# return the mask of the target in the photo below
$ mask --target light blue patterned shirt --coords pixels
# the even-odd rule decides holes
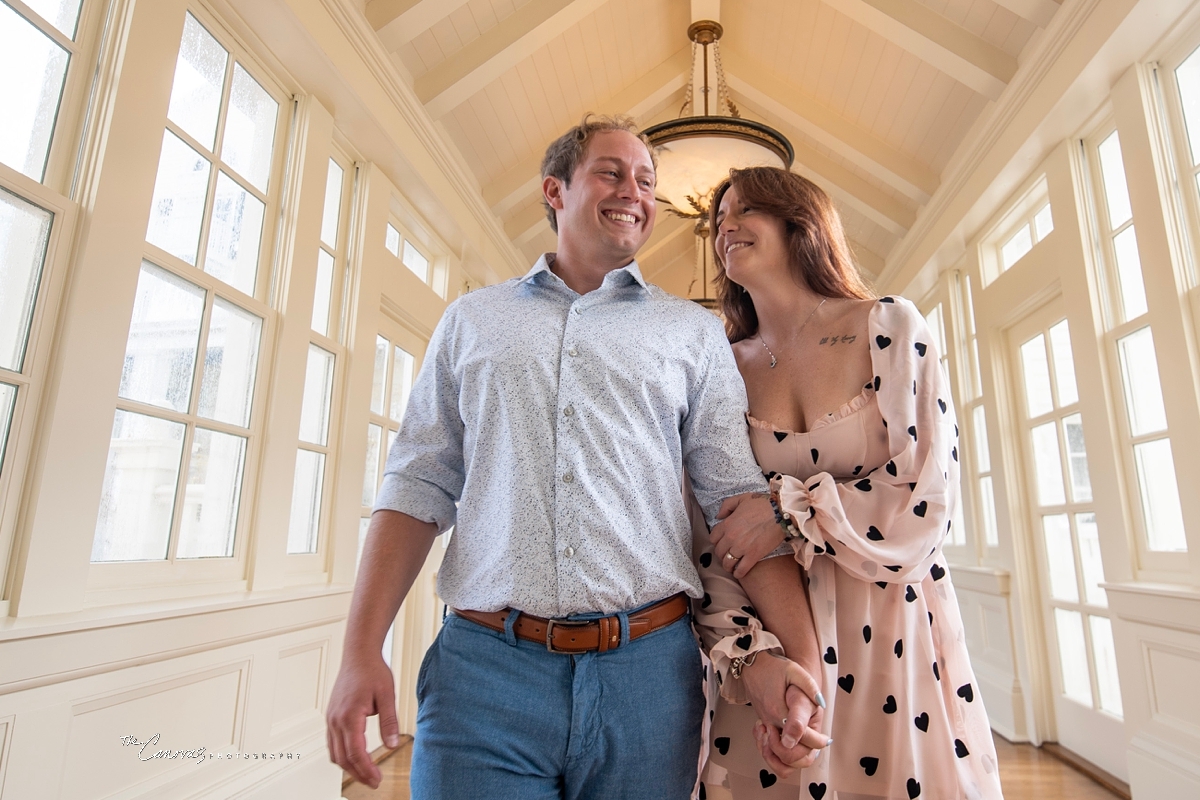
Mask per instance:
[[[550,253],[521,278],[479,290],[454,301],[439,323],[412,391],[404,421],[392,447],[375,508],[396,510],[455,531],[438,574],[438,594],[452,607],[489,611],[511,606],[544,617],[559,617],[579,612],[627,610],[684,591],[696,598],[703,592],[691,558],[691,532],[681,492],[684,467],[710,524],[725,497],[766,488],[750,448],[744,418],[746,393],[719,319],[700,307],[645,282],[636,263],[608,274],[599,289],[580,296],[549,270]]]

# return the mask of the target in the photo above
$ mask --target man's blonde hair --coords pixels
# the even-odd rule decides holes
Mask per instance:
[[[597,133],[617,131],[625,131],[635,136],[646,145],[653,164],[657,167],[656,153],[650,141],[640,130],[633,118],[622,115],[598,115],[590,113],[584,115],[580,123],[552,142],[547,148],[541,164],[541,179],[552,176],[568,186],[577,166],[584,158],[591,140]],[[556,213],[543,196],[542,201],[552,230],[558,231]]]

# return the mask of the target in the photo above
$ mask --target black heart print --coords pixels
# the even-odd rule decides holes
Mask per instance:
[[[859,763],[864,770],[866,775],[869,777],[873,776],[877,770],[879,762],[879,758],[867,756],[860,759]]]
[[[881,335],[876,335],[876,342],[880,350],[886,349],[892,342],[891,338]]]
[[[882,709],[887,714],[894,714],[897,710],[897,705],[894,695],[888,695]]]
[[[922,499],[913,509],[913,513],[920,517],[925,517],[928,509],[928,502]]]
[[[920,342],[915,342],[914,347],[920,356],[923,357],[926,355],[927,347],[926,343]]]
[[[940,681],[940,672],[938,663],[935,661],[932,666],[933,671],[936,680]]]
[[[751,635],[747,634],[736,639],[736,645],[743,650],[747,650],[751,645],[753,640]]]
[[[745,605],[741,607],[741,610],[752,616],[757,616],[756,610],[751,606]]]
[[[910,602],[914,602],[917,598],[915,591],[911,585],[906,587],[905,601]]]
[[[874,377],[873,384],[874,390],[878,393],[881,383],[880,375],[879,377],[878,375]],[[885,425],[886,428],[886,422]]]
[[[855,680],[853,674],[848,674],[844,676],[837,678],[838,686],[849,694],[852,693]]]
[[[939,398],[937,402],[940,409],[943,414],[947,412],[947,405],[943,399]]]
[[[889,461],[885,468],[888,473],[894,477],[897,477],[898,471],[894,461]]]
[[[952,456],[953,460],[958,461],[958,456],[957,447],[955,446],[953,447],[952,448]]]
[[[711,596],[707,593],[705,593],[702,600],[701,605],[702,608],[706,608],[710,606],[712,601]]]
[[[827,791],[827,787],[825,783],[810,783],[808,789],[810,796],[815,800],[822,800]]]
[[[707,568],[711,566],[712,560],[712,553],[706,552],[701,554],[699,561],[702,567]]]
[[[815,448],[812,448],[810,451],[813,463],[817,463],[819,455],[819,451]]]
[[[866,535],[869,540],[876,541],[881,541],[885,538],[876,526],[870,526]]]
[[[831,544],[827,543],[826,542],[825,547],[826,551],[831,557],[836,555],[835,551]]]
[[[735,625],[744,626],[749,625],[749,618],[746,616],[737,615],[739,616],[734,616],[730,619]]]
[[[831,664],[836,664],[837,660],[836,653],[833,647],[828,647],[825,653],[823,658],[826,663]]]
[[[879,302],[884,303],[888,303],[890,304],[895,302],[893,298],[889,296],[886,296],[879,299]]]
[[[894,653],[897,658],[901,658],[903,654],[903,639],[898,639],[895,644],[893,649]]]
[[[774,435],[778,442],[782,442],[788,437],[788,432],[782,431],[775,431]]]
[[[914,777],[907,780],[907,792],[910,800],[915,800],[921,793],[921,785]]]
[[[914,723],[917,728],[923,732],[927,732],[929,725],[929,716],[926,712],[922,712],[920,715],[914,718]]]
[[[968,703],[973,702],[974,694],[972,686],[969,683],[959,687],[956,693],[959,697],[963,698]]]
[[[885,565],[884,568],[895,573],[899,571],[902,567],[899,565]]]
[[[761,769],[759,775],[760,783],[764,789],[774,785],[777,781],[777,776],[765,769]]]
[[[861,491],[868,492],[872,491],[872,487],[870,479],[865,478],[855,483],[855,488]]]
[[[882,589],[886,589],[888,585],[889,584],[885,581],[878,581],[877,580],[876,585]]]
[[[964,758],[970,754],[968,749],[963,741],[959,739],[955,739],[955,753],[958,758]]]
[[[934,581],[940,580],[946,575],[946,570],[936,563],[931,566],[930,573]]]
[[[914,425],[909,427],[907,431],[912,438],[916,441],[917,439],[917,431]]]
[[[728,752],[730,744],[730,737],[719,737],[714,739],[714,745],[721,755],[726,755]]]
[[[854,468],[854,469],[852,473],[853,476],[858,476],[863,468],[863,465],[859,465]]]

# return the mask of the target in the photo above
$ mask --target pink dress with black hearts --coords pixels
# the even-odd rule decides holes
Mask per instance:
[[[735,797],[782,797],[821,800],[856,798],[1001,799],[1002,794],[990,727],[969,659],[958,605],[941,547],[959,502],[958,432],[949,390],[932,337],[922,316],[908,300],[884,297],[872,308],[868,323],[874,377],[863,392],[801,434],[749,417],[751,444],[761,467],[780,491],[781,505],[803,534],[790,543],[796,560],[806,570],[817,638],[823,655],[824,731],[835,739],[812,767],[783,780],[766,769],[751,732],[756,718],[739,683],[728,675],[730,659],[757,650],[779,648],[776,638],[762,629],[739,584],[713,562],[706,532],[697,531],[696,550],[706,594],[696,605],[696,620],[722,696],[710,728],[709,761],[702,778],[707,798],[725,796],[732,786]]]

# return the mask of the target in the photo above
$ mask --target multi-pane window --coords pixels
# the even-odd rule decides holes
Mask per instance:
[[[58,117],[69,66],[78,49],[75,40],[83,0],[3,0],[0,4],[0,75],[7,76],[0,84],[0,108],[4,108],[4,122],[0,127],[0,162],[37,181],[43,180]]]
[[[350,161],[339,156],[328,160],[319,239],[311,329],[301,412],[301,418],[287,547],[288,555],[318,553],[324,506],[328,495],[325,479],[334,450],[330,426],[337,364],[346,351],[341,343],[344,299],[349,263],[350,217],[353,198],[354,168]]]
[[[146,238],[148,247],[139,274],[92,553],[93,562],[164,560],[234,556],[242,508],[242,492],[253,435],[255,400],[268,307],[257,298],[266,251],[265,209],[271,198],[279,104],[258,81],[192,14],[187,15],[178,57]]]
[[[984,547],[997,547],[999,543],[990,452],[981,376],[981,369],[973,302],[971,277],[965,275],[961,283],[963,316],[963,335],[965,346],[962,351],[967,363],[964,378],[964,399],[959,404],[959,424],[963,432],[960,440],[967,443],[966,451],[969,457],[962,462],[964,489],[969,485],[972,493],[974,517],[978,530],[982,531]],[[965,533],[951,539],[956,544],[965,544]]]
[[[28,388],[29,378],[26,362],[31,331],[43,273],[54,214],[16,194],[0,187],[0,478],[6,474],[6,455],[9,436],[19,395]]]
[[[1122,433],[1136,488],[1135,505],[1143,553],[1184,553],[1187,547],[1168,425],[1160,381],[1153,331],[1146,298],[1132,212],[1118,135],[1113,131],[1095,148],[1100,190],[1097,215],[1110,298],[1111,324],[1108,338],[1116,359],[1126,411]]]
[[[377,488],[382,479],[388,453],[402,422],[415,374],[416,363],[413,354],[383,336],[377,335],[368,435],[367,458],[362,495],[363,531],[365,536],[365,521],[369,519]]]
[[[393,224],[388,223],[386,227],[385,240],[385,247],[395,256],[415,275],[424,283],[430,283],[431,277],[430,260],[415,244],[406,237]]]
[[[1099,541],[1068,322],[1062,318],[1019,344],[1018,350],[1023,396],[1024,442],[1031,470],[1030,497],[1047,580],[1048,608],[1052,613],[1063,695],[1086,706],[1121,716],[1122,709],[1111,623],[1108,613]]]
[[[1194,207],[1200,206],[1200,47],[1185,58],[1174,71],[1175,97],[1178,102],[1182,117],[1183,135],[1182,139],[1186,144],[1186,155],[1181,154],[1183,173],[1187,176],[1190,189],[1186,191]],[[1197,278],[1193,272],[1192,279]]]
[[[925,316],[926,322],[933,336],[940,358],[940,365],[949,385],[954,387],[954,383],[951,379],[944,312],[944,304],[939,302]],[[954,512],[947,538],[947,544],[961,546],[966,544],[966,528],[964,522],[964,512],[963,505],[960,501]]]
[[[1007,270],[1032,249],[1034,245],[1046,237],[1053,229],[1053,221],[1051,207],[1048,201],[1037,211],[1031,219],[1027,220],[1002,243],[1000,249],[1000,259],[1001,271]]]

